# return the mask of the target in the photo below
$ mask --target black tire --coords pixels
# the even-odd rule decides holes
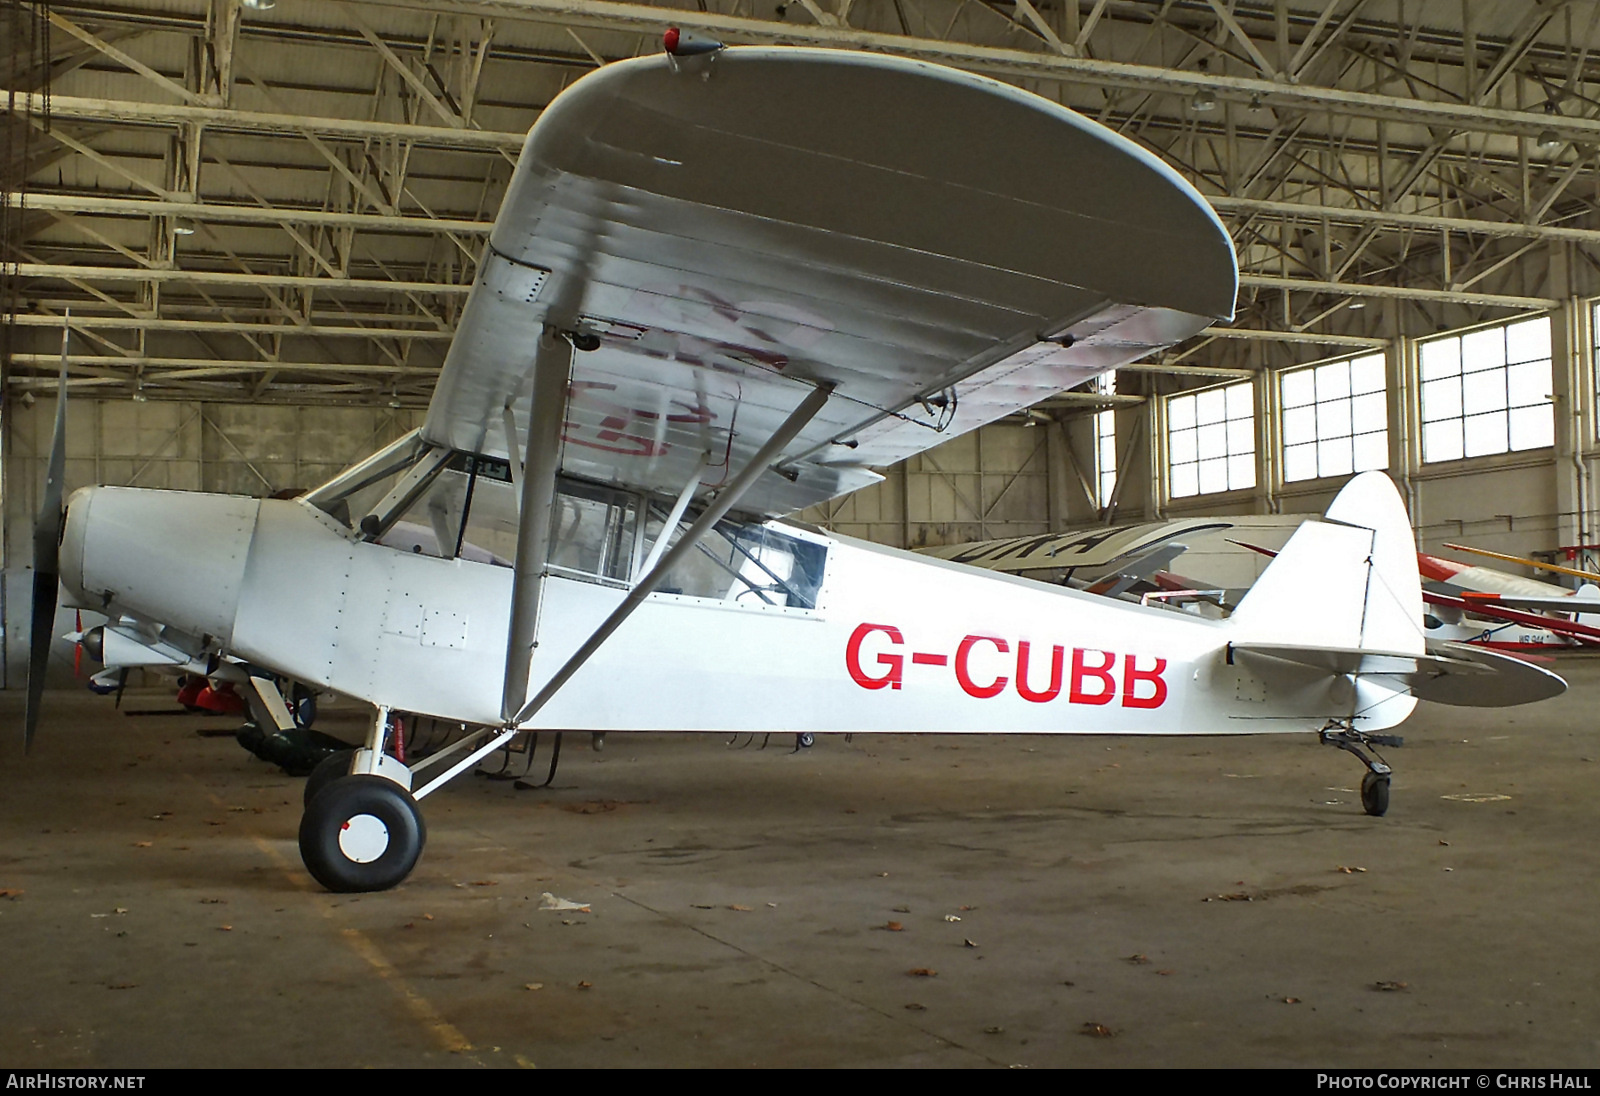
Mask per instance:
[[[1385,814],[1389,806],[1390,788],[1390,777],[1368,771],[1363,778],[1361,788],[1361,797],[1364,810],[1369,816],[1380,817]]]
[[[415,801],[405,789],[385,778],[369,775],[350,775],[331,780],[305,809],[299,831],[299,846],[304,864],[312,876],[328,890],[341,893],[381,891],[394,887],[410,875],[425,842],[426,829]]]
[[[319,792],[334,780],[349,774],[350,766],[355,750],[343,750],[330,755],[319,762],[309,775],[303,791],[303,805],[308,806]]]

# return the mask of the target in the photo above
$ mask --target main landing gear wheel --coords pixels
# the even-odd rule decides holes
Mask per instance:
[[[390,889],[404,880],[412,870],[425,843],[426,829],[415,801],[406,790],[388,779],[370,775],[353,775],[334,778],[310,802],[303,815],[299,832],[299,846],[304,864],[314,879],[333,892],[368,892]]]
[[[1364,774],[1361,786],[1361,799],[1365,811],[1369,816],[1380,817],[1386,813],[1389,804],[1390,784],[1390,776],[1370,771]]]
[[[318,793],[329,784],[340,777],[348,775],[355,750],[342,750],[330,755],[317,764],[308,777],[303,792],[303,805],[309,806]]]

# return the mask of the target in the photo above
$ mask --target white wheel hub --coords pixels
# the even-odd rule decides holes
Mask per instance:
[[[359,814],[345,821],[341,828],[339,842],[341,852],[350,861],[363,864],[373,862],[382,856],[387,849],[390,835],[387,826],[376,816],[369,814]]]

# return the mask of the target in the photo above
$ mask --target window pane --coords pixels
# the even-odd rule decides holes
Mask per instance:
[[[1546,359],[1510,366],[1507,371],[1508,402],[1512,406],[1525,406],[1549,401],[1552,388],[1552,372],[1550,360]]]
[[[1286,482],[1293,482],[1315,478],[1317,474],[1316,447],[1315,442],[1285,447],[1284,453],[1284,478]]]
[[[1501,369],[1467,374],[1462,378],[1462,412],[1467,415],[1504,409],[1506,405],[1506,395],[1505,391],[1506,375]]]
[[[1195,397],[1196,403],[1196,422],[1202,425],[1222,422],[1226,416],[1226,398],[1222,389],[1213,389],[1199,394]]]
[[[1464,455],[1468,457],[1487,455],[1506,452],[1508,447],[1507,414],[1504,410],[1466,417],[1463,421],[1464,445]]]
[[[1347,475],[1353,471],[1351,445],[1347,439],[1343,438],[1334,441],[1318,443],[1318,471],[1320,477]]]
[[[1505,342],[1504,329],[1499,327],[1471,333],[1462,337],[1461,359],[1463,372],[1470,372],[1498,367],[1505,364]]]
[[[1197,440],[1197,431],[1193,429],[1174,432],[1171,436],[1169,444],[1170,454],[1170,460],[1173,465],[1192,463],[1198,459]]]
[[[1315,398],[1315,380],[1312,370],[1296,370],[1282,375],[1282,399],[1285,408],[1303,406],[1312,402]]]
[[[1441,422],[1425,423],[1423,429],[1423,454],[1425,462],[1442,461],[1459,459],[1464,455],[1460,419],[1448,419]]]
[[[1282,438],[1286,445],[1295,444],[1314,439],[1316,424],[1316,412],[1314,406],[1307,406],[1284,411],[1282,422]]]
[[[1386,387],[1385,359],[1380,353],[1359,358],[1351,362],[1351,391],[1355,394],[1382,392]]]
[[[1171,489],[1171,497],[1186,497],[1198,494],[1197,465],[1191,463],[1179,465],[1173,465],[1170,471]]]
[[[1177,430],[1195,426],[1195,399],[1191,396],[1172,397],[1168,402],[1168,420],[1170,429]]]
[[[1509,414],[1510,447],[1513,451],[1552,446],[1554,442],[1553,417],[1553,408],[1549,404],[1512,410]]]
[[[1339,362],[1319,367],[1315,370],[1317,398],[1319,402],[1346,397],[1350,394],[1349,371],[1348,363]]]
[[[1349,436],[1351,432],[1351,406],[1348,399],[1341,399],[1331,402],[1317,404],[1317,437],[1321,440]]]
[[[1198,431],[1198,446],[1200,459],[1205,459],[1225,456],[1227,452],[1227,426],[1220,421],[1212,425],[1201,426]]]
[[[1201,493],[1214,493],[1228,490],[1228,470],[1226,457],[1212,460],[1202,460],[1199,465],[1199,481]]]
[[[1226,399],[1227,417],[1231,419],[1245,418],[1253,416],[1253,382],[1243,382],[1236,385],[1232,385],[1222,390]]]
[[[1440,380],[1425,381],[1421,387],[1422,416],[1425,422],[1458,417],[1462,414],[1461,378],[1448,377]]]
[[[1423,343],[1420,347],[1420,358],[1421,378],[1425,381],[1460,373],[1460,339],[1448,338]]]
[[[1251,418],[1229,420],[1227,424],[1227,449],[1230,455],[1254,452],[1254,424]]]
[[[1540,317],[1506,326],[1507,361],[1514,364],[1552,357],[1551,348],[1550,317]]]
[[[1353,440],[1354,460],[1354,471],[1360,471],[1388,468],[1387,436],[1386,432],[1357,435]]]
[[[1363,432],[1386,429],[1387,424],[1386,398],[1384,393],[1379,392],[1356,397],[1351,402],[1351,421],[1353,432]]]
[[[1229,488],[1235,490],[1251,488],[1255,486],[1255,463],[1253,454],[1244,454],[1230,457],[1228,461],[1228,480]]]

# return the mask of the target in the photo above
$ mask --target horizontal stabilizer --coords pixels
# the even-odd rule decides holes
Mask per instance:
[[[1420,699],[1455,706],[1480,707],[1506,707],[1550,698],[1565,692],[1567,682],[1559,676],[1516,657],[1462,643],[1431,644],[1428,655],[1355,648],[1268,644],[1234,643],[1229,647],[1229,657],[1266,669],[1274,662],[1302,666],[1334,674],[1353,674],[1369,679],[1377,678]]]
[[[1230,645],[1230,656],[1257,656],[1309,667],[1331,673],[1339,673],[1409,677],[1413,675],[1478,674],[1494,673],[1493,668],[1465,659],[1413,653],[1356,648],[1268,644],[1235,643]]]
[[[1486,707],[1505,707],[1553,698],[1566,691],[1567,683],[1562,677],[1514,655],[1471,644],[1444,642],[1428,644],[1430,651],[1447,656],[1454,661],[1468,660],[1493,669],[1493,675],[1441,677],[1427,685],[1413,688],[1413,693],[1421,699],[1455,706]]]

